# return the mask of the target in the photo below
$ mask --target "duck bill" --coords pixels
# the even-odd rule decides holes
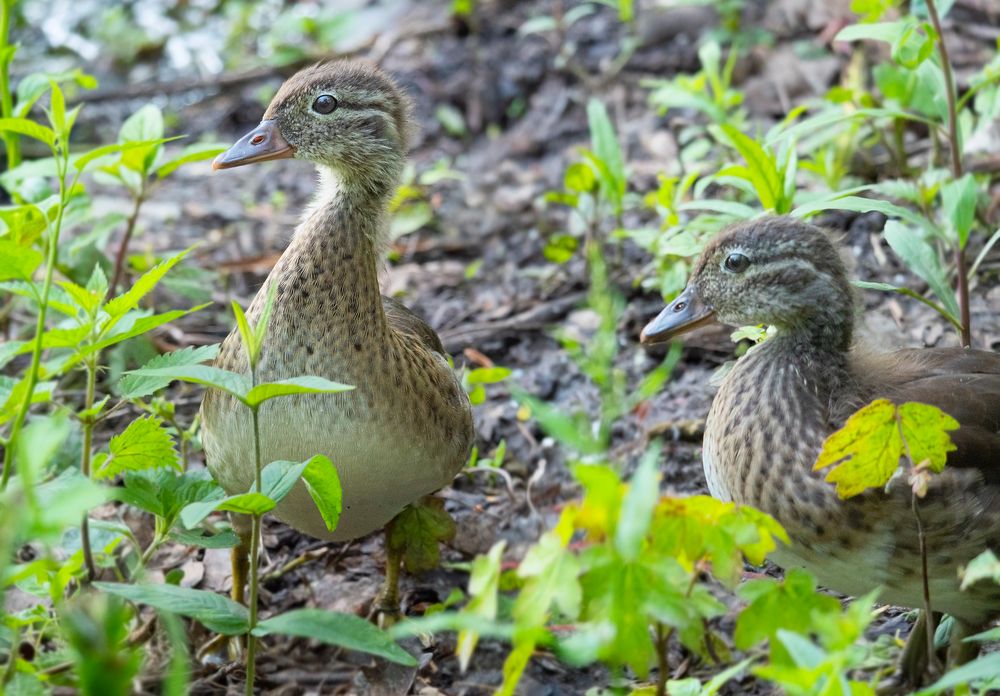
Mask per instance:
[[[292,158],[295,153],[294,148],[284,139],[274,120],[264,120],[253,130],[245,135],[227,150],[216,157],[212,164],[213,170],[226,169],[259,162],[279,159]]]
[[[665,342],[679,335],[712,322],[714,318],[714,310],[702,301],[693,285],[689,285],[677,298],[643,328],[640,338],[641,344],[650,345]]]

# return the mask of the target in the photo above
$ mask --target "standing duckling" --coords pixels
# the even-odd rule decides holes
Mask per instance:
[[[795,219],[767,217],[734,226],[716,236],[701,253],[684,292],[642,330],[643,343],[659,343],[714,319],[733,326],[769,323],[778,333],[747,353],[725,377],[711,407],[705,430],[703,461],[709,489],[719,499],[752,505],[774,516],[785,528],[792,542],[771,555],[783,568],[806,567],[829,589],[856,596],[882,586],[881,601],[908,607],[923,607],[921,557],[909,487],[901,484],[842,500],[814,466],[825,439],[863,405],[883,397],[900,404],[911,401],[935,405],[959,421],[944,473],[932,477],[927,495],[918,503],[926,537],[931,607],[952,614],[962,626],[953,640],[1000,613],[1000,587],[983,582],[961,592],[959,569],[986,549],[1000,550],[1000,354],[956,348],[914,349],[878,354],[860,349],[853,341],[854,297],[842,259],[828,237],[816,227]],[[911,659],[921,660],[919,646]]]
[[[260,410],[261,461],[302,460],[321,453],[335,464],[343,489],[343,508],[337,528],[331,534],[301,481],[273,512],[291,527],[319,539],[339,541],[360,537],[385,526],[407,505],[449,484],[466,462],[475,436],[470,404],[434,330],[400,303],[379,293],[379,261],[387,240],[388,204],[399,183],[404,164],[409,125],[408,100],[391,78],[375,67],[355,62],[332,62],[304,69],[285,82],[269,105],[259,126],[214,160],[213,168],[225,169],[268,160],[294,157],[315,163],[320,187],[285,251],[252,302],[246,315],[253,323],[259,319],[271,288],[275,288],[274,304],[257,369],[258,381],[274,381],[302,375],[315,375],[355,386],[354,390],[338,394],[294,396],[268,402]],[[232,494],[246,492],[254,481],[253,431],[249,411],[224,392],[208,391],[202,404],[203,440],[208,468],[222,487]],[[390,615],[398,612],[397,578],[401,557],[387,547],[386,584],[380,596],[380,610]],[[224,341],[215,365],[224,369],[249,373],[238,330],[233,330]],[[234,594],[241,595],[245,572],[245,554],[234,552]]]

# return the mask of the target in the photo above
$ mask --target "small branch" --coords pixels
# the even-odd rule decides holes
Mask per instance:
[[[127,253],[129,245],[135,229],[140,208],[144,200],[145,194],[145,182],[142,183],[143,187],[134,200],[134,206],[131,214],[128,219],[124,235],[120,243],[117,251],[113,275],[110,287],[110,291],[113,296],[116,292],[123,273],[124,258]]]
[[[666,684],[668,677],[669,666],[667,655],[667,634],[663,631],[663,623],[657,622],[655,628],[657,659],[658,669],[656,691],[656,696],[666,696]]]
[[[936,42],[938,49],[945,86],[948,114],[948,134],[952,175],[956,181],[963,176],[957,117],[956,93],[952,69],[935,0],[925,0],[931,22],[937,35]],[[957,277],[956,288],[960,312],[960,337],[963,347],[971,346],[971,322],[969,306],[969,295],[965,256],[961,240],[956,239],[954,252]]]

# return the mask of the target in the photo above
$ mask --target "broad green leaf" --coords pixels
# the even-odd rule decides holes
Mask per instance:
[[[16,471],[26,486],[32,487],[40,478],[65,441],[70,432],[68,418],[64,412],[57,415],[42,418],[30,422],[21,431],[15,452],[17,464]]]
[[[328,458],[322,455],[315,455],[306,462],[306,467],[302,474],[302,479],[312,499],[316,505],[329,531],[334,531],[337,527],[342,509],[342,486],[335,466]]]
[[[55,145],[56,134],[52,129],[25,118],[0,118],[0,132],[12,132],[27,136],[40,141],[51,147]]]
[[[170,539],[178,543],[190,546],[195,546],[214,549],[223,548],[231,548],[235,546],[239,543],[239,539],[235,532],[228,530],[212,535],[208,535],[203,533],[184,530],[175,530],[170,533]]]
[[[164,137],[164,125],[162,113],[158,107],[153,104],[147,103],[123,123],[118,138],[120,142],[155,141]],[[149,172],[162,147],[158,145],[138,147],[123,152],[122,164],[129,169],[145,175]]]
[[[79,155],[73,162],[73,167],[79,171],[85,170],[88,165],[101,158],[114,154],[142,147],[149,148],[159,145],[168,141],[161,139],[155,140],[141,141],[122,143],[114,143],[98,147]]]
[[[585,164],[577,162],[572,164],[568,167],[564,176],[564,187],[568,190],[577,193],[591,192],[597,187],[597,181],[592,169]]]
[[[967,174],[960,179],[944,183],[941,188],[942,212],[949,225],[949,229],[964,249],[975,218],[978,189],[975,179],[971,174]]]
[[[789,630],[807,634],[811,632],[814,614],[836,614],[840,612],[840,603],[836,598],[817,592],[815,578],[802,569],[791,569],[781,583],[772,579],[750,580],[738,589],[739,595],[750,603],[737,618],[733,641],[737,648],[744,650],[751,648],[766,638],[774,639],[779,630]]]
[[[114,436],[109,443],[110,456],[100,461],[95,461],[95,475],[99,478],[110,478],[126,470],[134,471],[165,467],[181,469],[173,439],[163,427],[161,420],[153,416],[144,416],[134,421],[122,432]]]
[[[256,367],[257,361],[260,351],[260,344],[255,340],[254,333],[242,308],[234,299],[231,305],[243,346],[244,350],[252,369]]]
[[[141,471],[126,471],[124,478],[124,487],[115,489],[115,497],[123,502],[163,518],[171,526],[184,508],[194,503],[210,502],[213,508],[225,495],[224,491],[216,484],[206,470],[189,470],[180,475],[169,469],[154,469]]]
[[[353,386],[339,383],[315,376],[301,376],[278,381],[259,384],[250,389],[246,394],[245,402],[249,407],[253,408],[270,399],[283,396],[299,394],[338,393],[353,390]]]
[[[910,402],[898,407],[889,400],[879,399],[864,407],[850,417],[842,427],[827,438],[814,466],[815,472],[833,465],[825,480],[837,484],[837,493],[842,498],[849,498],[872,487],[884,487],[899,467],[900,459],[908,451],[914,466],[927,461],[936,472],[944,466],[948,452],[955,449],[946,431],[958,429],[958,422],[934,406]]]
[[[206,346],[198,347],[189,347],[162,354],[147,362],[141,369],[154,369],[196,365],[213,359],[217,356],[219,349],[219,343]],[[134,399],[150,395],[169,385],[173,378],[158,376],[147,376],[134,372],[125,375],[121,378],[118,387],[122,397],[128,399]]]
[[[355,615],[316,609],[297,609],[283,613],[260,622],[253,630],[253,635],[260,637],[272,634],[288,635],[312,639],[348,649],[378,656],[401,665],[416,666],[417,662],[412,656],[400,647],[385,633],[369,622]]]
[[[96,582],[92,585],[98,589],[140,604],[145,604],[166,611],[195,619],[211,630],[224,635],[238,635],[246,633],[249,629],[249,613],[247,608],[222,595],[213,592],[182,587],[168,584],[158,585],[138,585],[103,582]]]
[[[947,279],[947,275],[940,258],[931,244],[924,240],[918,232],[890,219],[886,222],[883,234],[892,249],[906,264],[908,268],[924,280],[928,284],[935,295],[953,316],[959,316],[959,307],[954,293]]]
[[[849,25],[840,30],[833,40],[847,42],[862,40],[876,40],[892,44],[898,41],[906,31],[908,23],[903,21],[896,21],[892,22],[886,22]]]
[[[270,463],[263,468],[261,474],[263,494],[276,503],[281,501],[291,490],[295,484],[301,477],[309,462],[295,462],[283,460],[279,460]],[[251,491],[257,490],[255,484]]]
[[[572,534],[572,512],[564,512],[558,525],[544,534],[528,551],[518,567],[517,575],[526,581],[513,607],[513,613],[518,625],[524,627],[543,626],[549,617],[553,605],[569,619],[576,619],[580,614],[583,595],[579,578],[582,568],[579,560],[567,547]]]
[[[721,130],[747,163],[748,176],[765,210],[775,210],[781,197],[783,189],[782,179],[778,171],[773,155],[757,142],[733,126],[728,124],[720,126]]]
[[[471,598],[462,611],[482,618],[488,621],[494,621],[497,615],[499,582],[500,578],[502,556],[506,545],[506,541],[498,541],[487,554],[478,556],[473,562],[469,580],[469,594]],[[466,670],[480,635],[472,630],[464,629],[459,632],[455,649],[462,673]]]
[[[492,384],[502,381],[512,374],[512,370],[502,367],[492,367],[490,368],[479,368],[469,371],[466,375],[466,379],[469,384]]]
[[[156,170],[156,175],[161,178],[167,177],[182,165],[192,162],[212,159],[219,154],[227,149],[228,146],[220,143],[197,143],[185,147],[178,156],[158,166]]]
[[[30,282],[35,271],[41,264],[44,258],[42,253],[29,246],[22,246],[4,239],[0,239],[0,281],[12,279],[21,280]]]
[[[406,570],[411,573],[423,572],[437,567],[440,557],[439,543],[453,538],[456,530],[454,521],[444,509],[444,502],[439,498],[428,496],[410,505],[395,517],[388,530],[387,543],[394,550],[403,552],[403,559]]]
[[[178,380],[200,384],[223,391],[239,399],[242,403],[246,403],[246,395],[250,388],[250,381],[248,377],[242,374],[214,367],[202,365],[176,365],[168,367],[142,368],[128,372],[136,376],[164,379],[171,381]]]
[[[625,561],[634,561],[638,557],[652,520],[653,512],[659,497],[659,485],[660,475],[658,470],[659,446],[651,446],[642,458],[630,482],[622,504],[614,539],[616,549]]]
[[[108,302],[105,309],[113,320],[120,318],[128,311],[138,306],[139,301],[155,287],[167,272],[190,252],[193,247],[189,248],[158,264],[138,278],[129,290],[116,297]]]
[[[262,515],[275,507],[275,501],[261,493],[251,492],[237,495],[223,499],[214,509],[221,511],[226,511],[250,515]]]

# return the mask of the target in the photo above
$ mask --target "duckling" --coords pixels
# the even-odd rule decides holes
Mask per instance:
[[[274,304],[257,369],[257,381],[272,381],[311,374],[356,386],[342,394],[291,396],[265,403],[259,412],[262,461],[301,461],[320,453],[335,464],[343,488],[343,507],[337,528],[330,533],[301,481],[274,510],[275,517],[303,533],[322,540],[342,541],[361,537],[385,526],[409,504],[449,484],[468,459],[474,437],[470,403],[434,330],[399,302],[380,294],[378,280],[380,257],[387,244],[388,205],[401,179],[410,126],[408,99],[392,79],[376,67],[361,62],[329,62],[304,69],[283,83],[258,125],[214,161],[214,169],[226,169],[269,160],[292,157],[313,162],[319,175],[318,191],[295,230],[290,243],[250,305],[246,316],[254,322],[260,317],[271,288],[275,288]],[[250,413],[230,396],[215,390],[207,392],[201,409],[207,466],[221,486],[231,494],[248,491],[255,477]],[[380,594],[381,610],[388,615],[398,613],[397,577],[401,558],[387,546],[386,584]],[[228,370],[249,373],[238,330],[233,330],[223,342],[215,365]],[[246,555],[234,553],[234,595],[241,598]]]
[[[855,302],[845,265],[828,236],[808,223],[788,217],[767,217],[736,225],[711,239],[694,266],[686,289],[641,331],[642,343],[659,343],[713,320],[732,325],[773,324],[777,332],[738,361],[722,382],[706,422],[702,462],[710,492],[719,499],[752,505],[774,516],[785,528],[792,542],[771,556],[782,568],[807,567],[824,586],[848,595],[861,595],[881,586],[881,601],[907,607],[922,607],[922,572],[917,529],[908,486],[896,486],[841,500],[814,465],[826,437],[862,406],[878,398],[933,404],[953,416],[962,426],[951,434],[957,449],[950,453],[943,473],[934,477],[919,509],[926,535],[931,605],[959,619],[962,635],[1000,613],[1000,587],[981,583],[960,592],[959,570],[985,549],[1000,550],[1000,354],[959,348],[913,349],[875,353],[854,342]]]

